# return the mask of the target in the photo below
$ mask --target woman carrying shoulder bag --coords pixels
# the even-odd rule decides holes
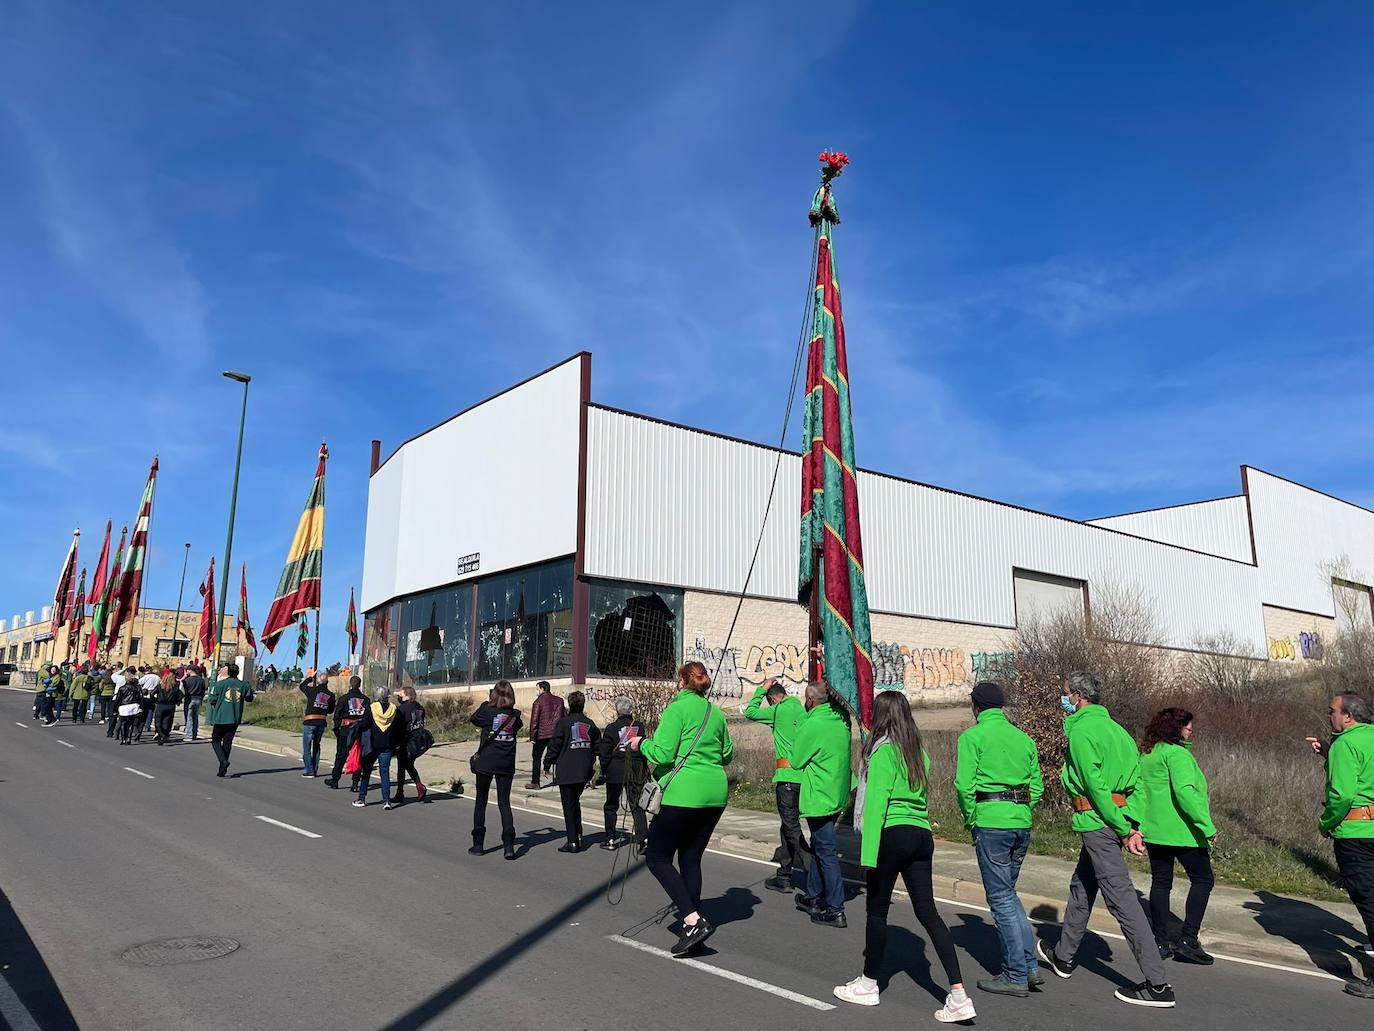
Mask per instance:
[[[678,940],[671,950],[674,956],[683,956],[705,942],[715,930],[699,912],[702,887],[701,860],[726,804],[729,789],[724,767],[732,761],[733,747],[723,712],[707,700],[711,681],[702,662],[692,661],[680,667],[678,693],[664,711],[653,737],[631,740],[628,747],[644,755],[662,792],[648,835],[646,864],[676,907],[681,923]],[[676,854],[678,867],[672,865]]]

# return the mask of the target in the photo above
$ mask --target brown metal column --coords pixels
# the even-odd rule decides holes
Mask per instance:
[[[576,516],[576,550],[574,560],[572,648],[572,679],[575,684],[585,684],[588,672],[588,654],[590,591],[585,575],[586,527],[586,502],[588,463],[588,408],[591,398],[591,353],[584,352],[579,355],[580,382],[577,501]]]

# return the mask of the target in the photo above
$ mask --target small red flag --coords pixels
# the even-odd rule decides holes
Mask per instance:
[[[199,588],[203,601],[198,633],[203,656],[208,658],[213,655],[218,634],[218,624],[214,588],[214,559],[212,555],[206,578]]]

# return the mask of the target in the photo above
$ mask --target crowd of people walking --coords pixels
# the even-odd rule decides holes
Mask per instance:
[[[866,892],[862,973],[833,991],[842,1002],[878,1006],[893,892],[900,879],[950,987],[937,1020],[957,1023],[977,1016],[953,939],[936,906],[933,885],[935,845],[929,807],[930,777],[950,775],[965,827],[969,830],[1000,946],[1001,968],[975,984],[983,992],[1020,999],[1045,987],[1044,972],[1068,980],[1099,896],[1117,922],[1144,979],[1113,994],[1124,1003],[1156,1009],[1176,1006],[1166,963],[1213,964],[1199,937],[1214,883],[1210,852],[1217,840],[1204,772],[1191,753],[1195,717],[1180,707],[1156,712],[1139,743],[1110,716],[1097,677],[1072,672],[1061,686],[1066,755],[1059,777],[1081,845],[1056,943],[1036,938],[1017,890],[1044,784],[1037,746],[1007,715],[1002,687],[983,681],[970,692],[975,723],[960,735],[954,771],[933,771],[910,705],[901,691],[878,692],[871,727],[855,757],[851,715],[823,683],[808,684],[800,701],[773,680],[761,685],[744,707],[744,718],[770,727],[775,755],[774,785],[780,826],[777,871],[763,881],[766,889],[795,895],[795,907],[815,925],[842,930],[849,924],[835,829],[852,804]],[[604,850],[635,846],[678,915],[675,957],[696,952],[716,931],[703,911],[702,860],[727,803],[733,746],[725,713],[710,699],[711,679],[701,662],[688,662],[679,670],[677,690],[651,734],[627,697],[615,699],[615,719],[602,729],[587,714],[583,691],[561,699],[542,681],[530,712],[534,790],[548,777],[559,788],[568,854],[583,851],[582,795],[599,771],[606,785]],[[72,722],[100,721],[122,745],[137,744],[149,730],[159,746],[171,740],[176,708],[182,706],[184,739],[196,741],[203,698],[220,777],[227,775],[234,736],[254,691],[228,663],[208,687],[203,667],[138,668],[116,665],[47,666],[39,671],[32,714],[47,727],[61,720],[70,701]],[[404,804],[407,777],[418,801],[429,801],[415,761],[434,744],[414,688],[377,687],[367,696],[357,675],[337,698],[323,675],[302,681],[302,777],[318,778],[323,734],[331,723],[337,744],[326,786],[336,789],[350,775],[355,807],[364,807],[376,771],[386,810]],[[1331,741],[1307,739],[1326,765],[1327,791],[1318,826],[1333,843],[1339,873],[1374,943],[1374,705],[1347,691],[1330,702]],[[512,684],[502,680],[470,717],[480,737],[469,764],[476,781],[470,854],[486,855],[486,813],[494,787],[505,859],[519,858],[511,795],[523,717]],[[1125,856],[1147,857],[1152,885],[1145,906],[1134,889]],[[1189,880],[1183,921],[1176,927],[1168,906],[1177,865]],[[1347,982],[1347,993],[1374,1000],[1374,979]]]

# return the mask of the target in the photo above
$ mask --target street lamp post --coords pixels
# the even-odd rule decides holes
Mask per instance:
[[[223,373],[224,377],[243,384],[243,397],[232,487],[226,543],[223,559],[220,596],[220,607],[222,612],[227,595],[238,486],[247,406],[248,386],[252,377],[245,373],[228,370]],[[217,671],[220,664],[222,615],[217,612],[216,617],[217,624],[214,628],[215,636],[215,666]]]
[[[172,632],[172,640],[169,658],[176,659],[175,647],[178,640],[179,626],[184,590],[184,584],[191,545],[188,541],[184,546],[183,570],[181,576],[176,613],[174,620]]]

